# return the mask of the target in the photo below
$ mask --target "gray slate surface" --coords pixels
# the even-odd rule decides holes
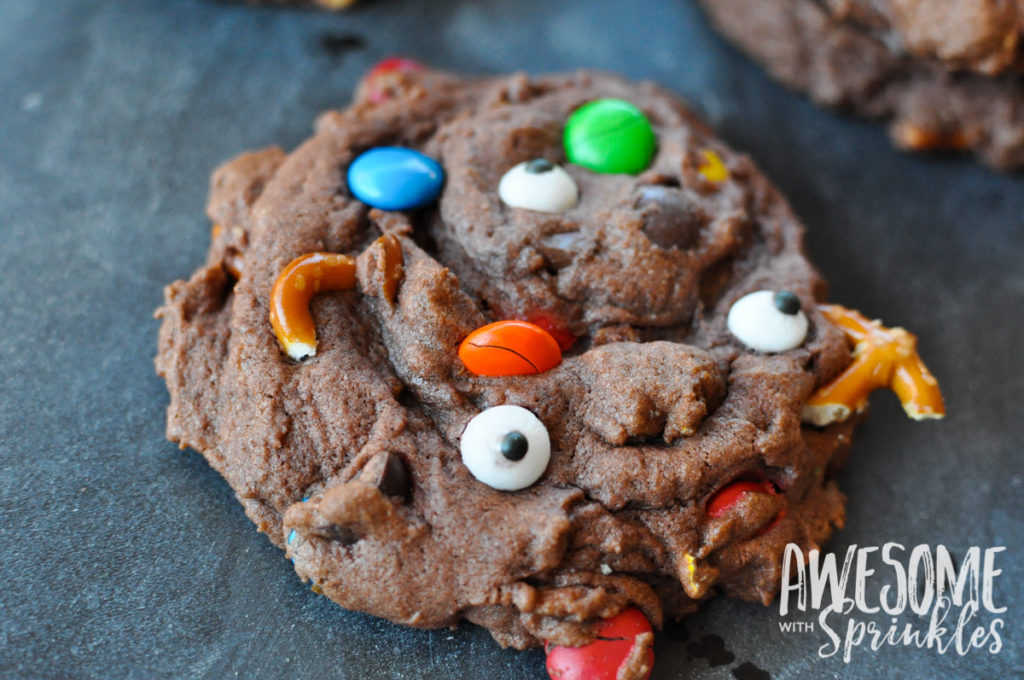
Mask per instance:
[[[917,331],[924,355],[944,386],[951,416],[943,422],[916,426],[903,418],[894,397],[878,395],[841,481],[850,498],[848,524],[831,546],[942,543],[961,554],[967,546],[1005,545],[995,597],[1008,608],[1003,651],[959,657],[927,650],[858,651],[850,664],[815,657],[825,635],[780,633],[778,608],[720,600],[658,637],[655,678],[758,678],[754,666],[777,678],[1024,678],[1020,614],[1024,613],[1024,462],[1024,351],[1024,187],[1021,176],[999,176],[963,160],[909,157],[891,149],[876,126],[822,112],[770,82],[759,70],[715,36],[688,2],[429,2],[373,0],[342,16],[250,8],[196,0],[57,1],[7,0],[0,5],[0,483],[0,678],[543,678],[543,652],[500,650],[480,628],[419,632],[342,610],[301,584],[282,555],[252,528],[224,482],[194,452],[178,450],[163,438],[166,391],[152,368],[161,286],[190,273],[203,259],[210,229],[203,213],[209,171],[236,152],[277,143],[291,148],[305,138],[318,111],[347,104],[358,76],[381,58],[398,52],[450,69],[480,73],[601,68],[658,81],[688,98],[732,145],[750,153],[790,198],[809,228],[809,251],[832,284],[832,299]]]

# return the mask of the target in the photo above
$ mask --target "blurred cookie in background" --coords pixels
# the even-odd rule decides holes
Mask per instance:
[[[942,4],[917,0],[700,0],[715,26],[783,83],[809,95],[816,103],[888,122],[890,137],[899,148],[915,151],[970,151],[990,167],[1006,170],[1024,167],[1024,52],[1019,45],[1024,27],[1024,0],[951,0]]]

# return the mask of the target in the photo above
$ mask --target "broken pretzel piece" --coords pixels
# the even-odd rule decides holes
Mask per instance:
[[[868,396],[877,389],[887,387],[896,393],[909,417],[915,420],[942,418],[945,414],[944,402],[936,380],[917,354],[915,336],[901,328],[886,328],[878,321],[870,321],[858,312],[836,305],[822,305],[818,308],[827,318],[839,327],[854,345],[853,354],[854,360],[837,378],[817,391],[804,406],[802,416],[804,422],[820,426],[844,420],[853,413],[863,411],[867,404]]]
[[[297,360],[316,354],[316,333],[315,324],[309,309],[309,304],[313,297],[320,292],[348,290],[354,288],[356,283],[355,262],[352,257],[341,254],[314,252],[296,258],[283,269],[272,288],[270,298],[270,321],[279,342],[287,355]]]
[[[272,288],[270,298],[270,322],[281,346],[291,359],[299,360],[316,354],[316,328],[308,307],[312,298],[320,292],[352,290],[356,286],[357,272],[355,259],[347,255],[322,252],[312,252],[296,258],[283,269]],[[384,298],[393,305],[399,285],[404,274],[404,255],[399,241],[393,234],[384,234],[369,247],[375,250],[374,271],[370,276],[379,275],[379,289]],[[365,272],[361,285],[366,293],[368,286]]]
[[[893,124],[890,128],[890,135],[896,145],[904,149],[915,151],[940,149],[945,150],[962,150],[967,149],[973,144],[977,142],[977,134],[972,134],[963,130],[946,131],[926,128],[904,121]]]
[[[391,305],[395,302],[399,285],[404,275],[404,257],[400,241],[394,234],[387,233],[378,238],[370,247],[374,253],[374,270],[380,277],[380,291],[386,301]],[[361,281],[361,286],[366,292],[366,281]]]

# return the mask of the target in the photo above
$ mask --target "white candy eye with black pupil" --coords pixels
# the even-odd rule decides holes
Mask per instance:
[[[553,213],[565,212],[576,205],[578,197],[578,188],[572,177],[561,167],[541,158],[518,164],[506,172],[499,182],[498,193],[501,200],[508,206],[540,212]]]
[[[731,333],[747,346],[755,350],[772,353],[787,351],[803,345],[808,329],[808,319],[802,310],[799,298],[789,291],[777,291],[763,290],[746,295],[735,302],[730,309],[727,319],[727,325]]]
[[[505,491],[520,490],[533,484],[543,475],[550,459],[550,439],[546,428],[540,420],[527,409],[512,405],[501,405],[484,410],[469,421],[462,435],[460,445],[462,459],[467,468],[475,478],[493,488]]]

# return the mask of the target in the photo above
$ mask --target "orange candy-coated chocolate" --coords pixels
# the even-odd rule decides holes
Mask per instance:
[[[868,397],[874,390],[887,387],[895,392],[899,398],[907,415],[915,420],[942,418],[945,414],[944,402],[936,380],[917,354],[915,336],[901,328],[886,328],[876,321],[870,321],[858,312],[836,305],[823,305],[819,308],[825,316],[842,330],[854,346],[853,352],[854,360],[837,378],[817,391],[805,405],[803,411],[803,421],[820,426],[844,420],[853,413],[862,411],[866,407]]]
[[[316,329],[309,307],[310,300],[320,292],[354,289],[356,281],[355,260],[347,255],[316,252],[300,256],[287,265],[278,277],[272,289],[270,297],[270,321],[280,344],[289,357],[297,360],[316,354]]]
[[[464,339],[459,348],[459,357],[470,372],[483,376],[504,376],[537,374],[552,369],[561,362],[561,350],[558,343],[551,334],[535,324],[517,320],[506,320],[488,324],[474,331]]]

